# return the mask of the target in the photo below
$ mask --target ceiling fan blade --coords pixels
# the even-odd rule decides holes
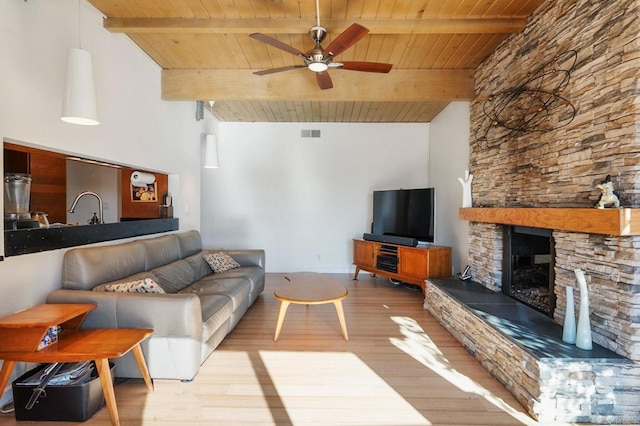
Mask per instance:
[[[263,76],[261,75],[266,75],[280,72],[290,70],[301,68],[305,68],[306,70],[307,66],[305,65],[291,65],[293,66],[288,66],[264,70],[253,72],[253,74]]]
[[[333,86],[332,81],[330,77],[328,72],[324,71],[326,72],[317,72],[316,75],[316,79],[319,86],[321,90],[331,89]]]
[[[365,72],[386,73],[390,72],[392,68],[392,64],[372,62],[346,61],[345,60],[340,68],[348,70],[361,71]]]
[[[364,37],[369,31],[368,29],[358,24],[354,23],[334,39],[323,52],[325,59],[333,57],[341,53]]]
[[[305,57],[304,53],[295,48],[288,45],[276,39],[266,35],[259,33],[251,33],[250,37],[285,51],[303,58]]]

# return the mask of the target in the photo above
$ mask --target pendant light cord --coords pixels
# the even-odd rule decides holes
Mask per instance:
[[[81,0],[78,0],[78,45],[79,49],[82,49],[81,30]]]

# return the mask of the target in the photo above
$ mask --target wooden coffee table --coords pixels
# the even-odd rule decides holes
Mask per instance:
[[[140,343],[154,332],[150,329],[78,329],[88,312],[95,308],[96,304],[44,304],[0,318],[0,358],[3,362],[0,372],[0,389],[5,389],[17,361],[44,363],[95,361],[112,424],[120,425],[115,397],[112,378],[109,366],[109,358],[118,358],[132,350],[147,387],[151,392],[153,388]],[[62,326],[63,330],[56,343],[39,350],[38,346],[50,326]]]
[[[274,341],[277,341],[281,330],[288,307],[291,303],[308,305],[333,303],[335,307],[345,341],[349,339],[342,305],[342,300],[348,296],[348,292],[345,286],[327,276],[317,273],[305,272],[295,273],[287,274],[284,278],[290,282],[282,287],[277,288],[274,292],[276,299],[280,300],[281,304],[277,320]]]

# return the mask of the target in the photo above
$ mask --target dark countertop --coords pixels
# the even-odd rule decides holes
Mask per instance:
[[[556,323],[552,318],[501,293],[494,292],[473,281],[464,281],[455,279],[428,279],[432,284],[445,291],[469,310],[511,339],[518,345],[527,349],[539,358],[544,359],[551,358],[558,361],[568,361],[587,359],[591,362],[631,362],[629,359],[595,343],[592,350],[583,350],[562,341],[562,326]]]
[[[168,218],[166,219],[146,219],[134,220],[117,223],[94,225],[64,226],[59,227],[9,230],[4,232],[5,257],[20,255],[77,246],[115,240],[152,234],[179,230],[179,223],[177,218]]]

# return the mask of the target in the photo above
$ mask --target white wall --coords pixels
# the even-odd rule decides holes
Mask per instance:
[[[430,147],[429,180],[432,186],[436,187],[436,239],[439,244],[453,247],[452,264],[455,273],[460,272],[468,263],[468,223],[458,218],[458,211],[462,204],[462,187],[458,181],[458,177],[464,178],[464,172],[468,169],[469,151],[469,125],[470,108],[468,102],[453,102],[431,122],[430,131]]]
[[[352,238],[361,238],[364,232],[369,232],[372,215],[372,191],[380,189],[428,187],[429,139],[429,124],[420,124],[220,123],[218,129],[220,168],[203,171],[202,230],[204,246],[234,248],[262,248],[266,250],[267,272],[290,272],[300,270],[343,273],[352,271]],[[321,129],[322,138],[301,138],[301,129]]]
[[[2,63],[0,67],[0,138],[58,151],[169,173],[174,197],[174,215],[180,218],[180,229],[200,229],[200,163],[201,135],[212,118],[199,122],[195,121],[195,102],[165,102],[160,99],[160,69],[124,35],[110,33],[102,28],[102,17],[90,6],[83,2],[81,8],[82,47],[92,53],[101,125],[97,126],[82,126],[65,123],[59,119],[63,90],[67,48],[78,46],[78,0],[53,0],[49,1],[0,1],[0,48]],[[0,316],[43,302],[47,294],[60,286],[63,249],[41,253],[10,257],[0,263]]]

